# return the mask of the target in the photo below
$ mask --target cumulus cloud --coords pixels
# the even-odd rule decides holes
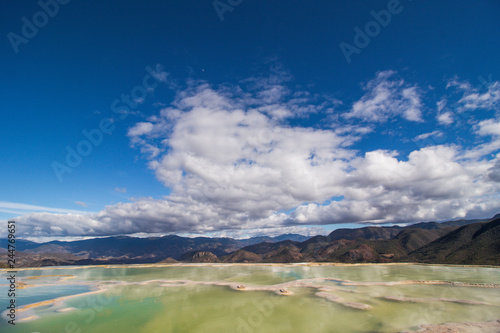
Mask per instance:
[[[100,212],[87,214],[35,212],[19,217],[22,233],[37,237],[60,235],[101,235],[146,233],[227,234],[245,237],[262,232],[267,233],[295,231],[303,233],[314,226],[341,223],[373,222],[377,223],[483,217],[497,213],[500,207],[498,172],[498,160],[484,157],[493,151],[498,133],[498,121],[491,119],[476,124],[476,134],[488,141],[482,146],[465,148],[458,145],[431,144],[403,155],[398,151],[382,149],[363,152],[353,148],[379,124],[394,116],[411,121],[421,121],[422,98],[416,85],[408,84],[391,71],[381,72],[363,87],[365,95],[352,105],[344,116],[348,118],[368,120],[370,124],[341,126],[341,122],[312,127],[294,125],[288,120],[314,114],[324,114],[326,119],[332,119],[332,110],[344,104],[328,97],[310,94],[292,86],[287,75],[279,71],[269,78],[253,78],[236,85],[212,86],[205,82],[189,82],[186,88],[179,91],[174,101],[156,114],[130,128],[128,134],[132,146],[141,152],[159,181],[171,190],[171,195],[163,198],[144,198],[108,206]],[[439,130],[415,136],[415,143],[441,134]]]
[[[488,170],[487,176],[489,180],[496,182],[500,182],[500,156],[497,156],[495,160],[495,164],[490,168]]]
[[[289,223],[311,223],[320,224],[338,221],[353,222],[370,221],[374,222],[432,220],[466,216],[471,211],[480,211],[484,209],[493,213],[498,209],[498,198],[491,200],[498,186],[485,182],[478,186],[477,180],[482,180],[484,174],[492,166],[492,162],[463,162],[457,150],[453,147],[441,146],[421,148],[411,153],[406,161],[399,160],[394,152],[380,150],[366,153],[365,156],[355,159],[351,164],[356,168],[346,179],[346,185],[344,189],[344,200],[326,205],[310,204],[300,207],[293,213]]]
[[[407,120],[417,122],[423,121],[421,117],[421,100],[420,93],[417,87],[408,84],[402,79],[398,77],[396,72],[392,71],[383,71],[377,73],[376,77],[363,86],[365,93],[360,100],[354,103],[350,111],[344,115],[347,118],[357,118],[371,122],[385,122],[393,117],[400,116]]]
[[[480,122],[479,121],[477,133],[480,135],[487,136],[487,135],[496,136],[500,136],[500,122],[496,119],[488,119]]]

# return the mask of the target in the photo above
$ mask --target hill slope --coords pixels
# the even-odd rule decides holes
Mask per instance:
[[[491,264],[496,265],[500,264],[500,217],[487,222],[475,223],[461,227],[438,239],[410,253],[409,259],[421,262],[443,263],[466,264]]]

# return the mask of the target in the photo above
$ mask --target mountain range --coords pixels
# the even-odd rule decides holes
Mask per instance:
[[[198,262],[252,263],[265,262],[269,263],[312,262],[371,263],[406,262],[453,264],[467,264],[500,265],[500,214],[490,219],[480,220],[463,220],[443,222],[423,222],[401,227],[397,226],[383,227],[366,227],[354,229],[336,229],[326,236],[309,237],[293,234],[288,234],[275,237],[257,237],[246,239],[218,238],[203,237],[191,238],[172,235],[160,237],[139,238],[120,236],[66,242],[58,241],[39,243],[18,239],[16,243],[16,267],[30,267],[60,265],[84,265],[107,264]],[[7,262],[7,239],[0,239],[0,262]]]

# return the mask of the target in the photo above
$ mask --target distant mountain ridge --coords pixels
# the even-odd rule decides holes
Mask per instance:
[[[139,238],[119,236],[67,242],[61,241],[54,241],[41,244],[24,240],[16,240],[18,260],[21,266],[80,265],[132,263],[216,262],[237,262],[241,263],[270,262],[282,263],[311,261],[356,263],[369,262],[405,262],[500,265],[500,214],[491,219],[477,220],[464,220],[441,222],[421,222],[401,227],[397,226],[383,227],[366,227],[354,229],[336,229],[326,236],[309,237],[293,234],[289,234],[272,237],[263,236],[240,240],[229,238],[217,238],[203,237],[189,238],[172,235],[161,237]],[[0,261],[6,261],[5,249],[8,243],[6,239],[0,239]]]
[[[500,218],[500,214],[496,214],[494,217],[487,219],[457,220],[441,222],[421,222],[409,225],[408,227],[427,229],[436,229],[450,227],[458,227],[474,223],[483,222],[487,222],[494,219]]]
[[[186,253],[201,251],[208,251],[217,256],[226,255],[243,247],[263,242],[270,243],[290,239],[301,241],[306,240],[310,237],[296,234],[287,234],[274,237],[263,236],[246,239],[219,238],[201,237],[191,238],[172,235],[160,237],[139,238],[124,236],[117,236],[74,241],[53,241],[45,243],[37,243],[20,239],[16,240],[16,248],[18,254],[23,253],[18,259],[24,264],[34,265],[35,261],[30,259],[29,253],[40,261],[40,255],[44,254],[52,260],[59,255],[61,259],[61,264],[92,264],[115,263],[149,263],[161,261],[168,258],[179,259]],[[8,245],[7,239],[0,239],[0,259],[4,256]],[[73,256],[69,261],[68,253]]]
[[[274,243],[262,243],[242,248],[238,251],[245,251],[246,256],[251,258],[252,254],[260,256],[260,262],[297,262],[304,261],[356,263],[420,262],[425,263],[470,264],[500,265],[500,218],[497,214],[495,218],[479,222],[473,221],[453,221],[443,224],[436,228],[431,224],[415,224],[404,227],[382,227],[377,230],[373,227],[367,227],[353,230],[341,229],[333,231],[330,235],[313,237],[304,242],[285,241]],[[226,262],[230,262],[231,255],[221,258]],[[422,226],[431,228],[419,228]]]
[[[357,229],[337,229],[331,232],[327,237],[328,241],[340,240],[341,239],[352,240],[360,238],[370,240],[382,240],[389,239],[397,235],[404,228],[396,226],[390,227],[365,227]]]

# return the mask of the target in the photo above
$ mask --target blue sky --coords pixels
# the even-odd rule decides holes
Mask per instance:
[[[338,227],[434,220],[489,217],[500,211],[500,155],[499,99],[500,5],[497,1],[361,1],[192,1],[47,1],[24,3],[10,1],[2,5],[0,24],[2,35],[0,58],[1,109],[0,218],[20,220],[22,236],[55,238],[118,234],[163,233],[225,235],[238,237],[293,232],[308,234],[323,233]],[[68,149],[78,151],[85,152],[68,166]],[[357,50],[346,57],[340,45],[348,45]],[[94,145],[82,132],[94,133]]]

